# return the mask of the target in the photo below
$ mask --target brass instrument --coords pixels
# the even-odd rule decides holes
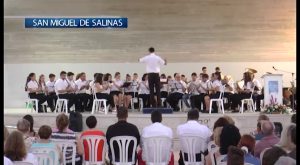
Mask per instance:
[[[257,70],[250,68],[246,68],[245,72],[249,72],[255,74],[253,73],[257,73]]]

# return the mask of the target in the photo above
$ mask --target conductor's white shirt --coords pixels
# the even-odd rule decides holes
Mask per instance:
[[[160,57],[154,53],[152,53],[144,57],[139,59],[140,62],[142,63],[146,63],[146,72],[149,73],[159,73],[160,71],[160,66],[164,65],[165,63],[165,61]]]

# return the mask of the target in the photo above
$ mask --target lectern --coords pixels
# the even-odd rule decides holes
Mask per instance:
[[[282,85],[283,87],[282,74],[266,74],[261,77],[264,79],[264,105],[277,104],[282,105],[283,100]]]

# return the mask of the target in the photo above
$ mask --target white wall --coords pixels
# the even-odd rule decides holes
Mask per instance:
[[[129,73],[131,74],[135,72],[141,75],[145,71],[145,67],[141,64],[137,63],[74,63],[50,63],[46,64],[4,64],[4,108],[18,108],[25,107],[25,99],[28,97],[24,90],[25,81],[27,76],[30,72],[34,72],[38,75],[45,74],[47,78],[49,73],[53,73],[57,75],[57,79],[61,70],[70,71],[74,72],[75,74],[83,71],[87,73],[87,78],[92,79],[95,72],[107,73],[108,72],[113,73],[117,71],[121,72],[123,78],[124,78],[124,74]],[[208,73],[212,73],[217,65],[220,67],[223,74],[228,74],[232,76],[235,80],[240,80],[245,69],[246,68],[255,68],[258,72],[255,77],[259,78],[267,72],[276,73],[281,73],[283,72],[277,72],[272,69],[272,65],[279,69],[288,71],[292,72],[296,72],[296,62],[223,62],[217,63],[171,63],[163,67],[161,73],[165,73],[168,75],[173,75],[174,72],[178,72],[184,74],[189,77],[192,72],[200,73],[203,66],[206,66],[208,69]],[[289,87],[291,79],[291,74],[283,73],[283,82],[284,87]]]

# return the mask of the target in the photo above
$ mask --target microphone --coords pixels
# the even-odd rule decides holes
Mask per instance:
[[[276,72],[277,70],[273,65],[272,67]]]

